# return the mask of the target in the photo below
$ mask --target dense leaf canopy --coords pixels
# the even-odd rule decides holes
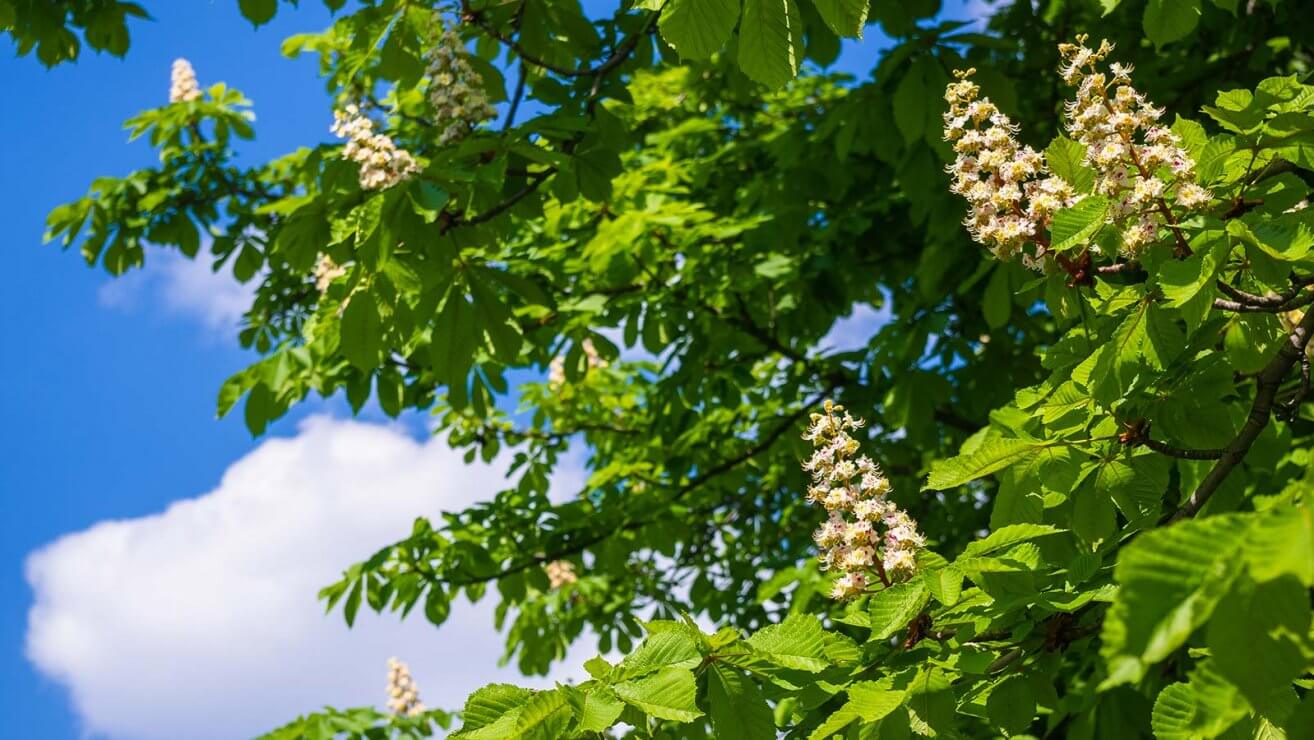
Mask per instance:
[[[117,276],[143,264],[149,243],[222,264],[258,287],[240,337],[260,358],[218,390],[220,414],[240,408],[254,434],[311,394],[344,394],[357,409],[373,398],[388,415],[427,409],[455,447],[508,466],[508,487],[478,506],[416,523],[320,594],[351,623],[367,609],[442,624],[456,598],[495,598],[509,658],[527,673],[543,673],[579,638],[626,657],[589,662],[590,682],[541,692],[496,684],[473,694],[460,714],[460,738],[594,736],[615,725],[641,737],[995,737],[1308,737],[1312,734],[1310,586],[1314,585],[1309,334],[1314,323],[1314,209],[1302,210],[1314,178],[1314,87],[1301,83],[1311,64],[1314,12],[1296,0],[1020,0],[997,8],[984,31],[942,17],[936,0],[639,0],[590,16],[574,0],[442,3],[374,0],[345,7],[330,29],[285,40],[286,55],[317,54],[328,93],[324,120],[350,106],[387,140],[318,141],[260,166],[240,167],[234,155],[253,132],[249,100],[219,82],[139,115],[127,126],[159,147],[160,166],[94,182],[87,195],[51,212],[49,236]],[[1158,106],[1213,199],[1192,213],[1170,210],[1135,251],[1123,247],[1083,144],[1065,128],[1059,45],[1084,33],[1116,43],[1111,59],[1134,66],[1135,87]],[[809,443],[799,437],[826,398],[873,422],[857,435],[927,539],[914,574],[850,601],[833,601],[812,534],[826,514],[807,500]],[[1029,241],[1029,260],[997,259],[970,238],[947,170],[956,150],[944,137],[945,87],[964,68],[1078,195]],[[81,44],[123,54],[137,5],[110,0],[0,1],[0,26],[47,65],[74,59]],[[446,713],[401,719],[359,709],[302,717],[274,737],[427,733]],[[847,37],[893,38],[861,80],[826,72]],[[568,450],[586,449],[589,475],[582,491],[549,493],[548,478]],[[456,78],[432,65],[444,27],[465,41]],[[880,317],[860,340],[839,346],[832,331],[852,315]],[[254,24],[294,9],[271,0],[240,0]],[[467,86],[504,110],[486,123],[461,101]],[[394,168],[385,188],[367,182],[361,164]]]

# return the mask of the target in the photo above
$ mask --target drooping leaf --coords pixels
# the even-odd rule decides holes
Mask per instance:
[[[770,740],[777,735],[773,714],[757,685],[734,668],[714,663],[708,672],[708,696],[709,714],[715,734],[721,737],[741,737],[747,740]]]
[[[739,17],[739,0],[671,0],[663,10],[659,23],[659,28],[663,38],[684,58],[705,59],[721,49],[729,38]]]
[[[741,69],[751,78],[770,88],[781,87],[795,76],[801,62],[803,49],[801,17],[794,0],[743,0],[743,11],[740,24],[738,62]]]

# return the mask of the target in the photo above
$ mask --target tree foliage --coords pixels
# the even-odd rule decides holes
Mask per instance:
[[[257,288],[239,339],[261,357],[219,389],[219,413],[241,409],[253,434],[309,395],[344,394],[356,410],[373,398],[388,415],[421,408],[467,457],[506,461],[509,486],[482,504],[414,525],[320,593],[351,624],[367,609],[443,624],[456,598],[494,598],[510,661],[541,674],[586,634],[620,660],[592,659],[587,682],[540,691],[494,684],[468,698],[456,738],[595,736],[617,726],[637,737],[1215,737],[1306,737],[1312,730],[1310,589],[1314,584],[1309,333],[1314,324],[1314,210],[1302,210],[1314,181],[1314,88],[1306,84],[1314,17],[1298,1],[1050,0],[999,6],[984,32],[942,16],[935,0],[637,0],[591,17],[574,0],[440,3],[373,0],[348,9],[326,31],[287,38],[284,53],[317,55],[334,110],[353,103],[417,168],[392,187],[362,187],[358,163],[339,140],[315,143],[253,168],[237,164],[235,149],[253,133],[248,100],[224,84],[134,117],[128,128],[159,147],[160,166],[94,182],[88,194],[51,212],[49,236],[116,275],[142,265],[148,243],[225,265]],[[1082,33],[1108,38],[1167,119],[1213,199],[1193,213],[1174,212],[1131,254],[1124,250],[1082,144],[1063,135],[1059,45]],[[806,500],[804,426],[828,398],[874,421],[860,439],[928,539],[914,576],[845,603],[833,602],[810,535],[825,515]],[[970,239],[944,169],[955,153],[943,136],[946,86],[965,68],[1079,198],[1030,239],[1041,270],[993,257]],[[0,26],[48,64],[76,56],[75,27],[95,46],[121,53],[117,30],[132,4],[0,2]],[[501,118],[441,146],[429,57],[444,25],[467,41],[474,84],[503,108]],[[429,715],[416,720],[328,710],[274,732],[277,738],[429,733]],[[826,72],[846,38],[882,33],[894,40],[862,80]],[[575,496],[548,496],[548,477],[571,447],[587,449],[589,478]],[[860,343],[833,346],[837,321],[873,310],[883,319]],[[257,24],[288,8],[243,0],[241,10]]]

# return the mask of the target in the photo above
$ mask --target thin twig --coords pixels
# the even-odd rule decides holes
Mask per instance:
[[[527,75],[527,66],[522,62],[519,66],[519,74],[517,82],[506,118],[503,123],[502,129],[502,133],[506,133],[512,126],[516,117],[518,109],[525,91]]]

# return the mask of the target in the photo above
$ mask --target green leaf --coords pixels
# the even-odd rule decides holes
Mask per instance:
[[[752,79],[772,89],[781,87],[792,79],[797,72],[803,55],[802,19],[794,0],[744,0],[742,19],[740,24],[738,62],[741,69]]]
[[[378,367],[383,346],[381,324],[377,308],[372,296],[366,291],[360,291],[351,296],[341,318],[341,352],[354,367],[364,372],[368,372]]]
[[[781,623],[763,628],[745,640],[747,644],[770,661],[784,667],[813,672],[821,671],[829,665],[824,654],[824,632],[816,617],[803,614],[791,614]]]
[[[1194,693],[1186,683],[1176,683],[1168,686],[1161,691],[1155,702],[1151,718],[1151,726],[1157,740],[1193,740],[1197,737],[1192,730],[1196,704]]]
[[[861,38],[866,20],[870,3],[869,0],[813,0],[816,9],[826,23],[835,34],[842,37],[850,37]]]
[[[1167,260],[1159,268],[1159,284],[1169,307],[1180,308],[1191,300],[1207,285],[1211,284],[1231,250],[1231,245],[1225,233],[1220,229],[1211,228],[1203,231],[1191,240],[1193,254],[1185,260]]]
[[[895,584],[878,592],[871,597],[869,604],[871,620],[871,640],[884,640],[907,626],[921,611],[929,599],[929,593],[925,581],[920,579]]]
[[[520,712],[513,729],[514,737],[518,740],[555,740],[561,737],[572,717],[572,711],[566,694],[563,690],[537,691],[524,705]]]
[[[678,667],[691,668],[697,665],[702,657],[696,644],[691,636],[682,631],[672,630],[652,634],[632,653],[624,658],[612,672],[610,679],[616,681],[639,677],[669,667]]]
[[[436,376],[450,385],[463,384],[474,358],[474,354],[482,339],[482,332],[475,314],[465,296],[456,290],[449,296],[434,326],[431,341],[431,358]]]
[[[1309,501],[1304,501],[1299,506],[1278,508],[1263,515],[1253,528],[1244,549],[1249,562],[1250,573],[1255,580],[1262,582],[1288,575],[1294,576],[1307,587],[1314,586],[1314,516]]]
[[[857,682],[849,686],[847,692],[849,696],[848,706],[854,709],[864,722],[872,723],[879,721],[901,706],[906,698],[906,692],[899,690],[893,690],[876,682]]]
[[[729,38],[739,16],[739,0],[671,0],[661,15],[659,28],[663,38],[685,59],[705,59],[721,49]]]
[[[972,453],[934,462],[923,490],[943,490],[955,487],[990,474],[1009,466],[1044,447],[1043,443],[1012,438],[993,438],[983,441]]]
[[[511,737],[520,712],[533,695],[530,690],[508,684],[490,684],[477,690],[468,697],[461,715],[463,722],[461,730],[452,737],[466,739]]]
[[[932,571],[924,571],[923,578],[929,591],[934,598],[945,606],[953,606],[960,598],[964,574],[952,565]]]
[[[1143,27],[1148,38],[1158,47],[1183,38],[1193,31],[1198,23],[1201,11],[1200,0],[1148,0],[1143,17]]]
[[[257,27],[270,21],[275,15],[277,8],[277,0],[239,0],[238,4],[241,14]]]
[[[1095,171],[1084,163],[1086,146],[1061,135],[1054,138],[1044,152],[1046,164],[1051,172],[1069,183],[1080,193],[1089,193],[1094,183]]]
[[[1104,686],[1140,679],[1147,665],[1162,660],[1181,645],[1195,629],[1204,624],[1238,572],[1241,561],[1240,551],[1246,537],[1249,521],[1240,515],[1224,515],[1186,521],[1143,533],[1122,550],[1113,574],[1120,587],[1116,599],[1110,608],[1103,627],[1103,652],[1111,673]]]
[[[773,740],[777,735],[773,714],[765,699],[755,683],[733,668],[719,664],[713,663],[708,673],[708,696],[709,714],[716,737]]]
[[[926,119],[929,102],[936,99],[926,88],[926,84],[921,63],[914,63],[902,77],[893,97],[893,112],[896,125],[906,142],[910,145],[923,138],[926,133]]]
[[[1206,641],[1218,670],[1226,679],[1237,686],[1253,706],[1267,714],[1282,690],[1290,691],[1290,682],[1303,673],[1310,657],[1309,632],[1311,615],[1308,592],[1296,578],[1288,576],[1257,585],[1247,577],[1238,579],[1230,595],[1219,603],[1207,631]]]
[[[993,270],[984,292],[982,307],[987,324],[992,329],[1000,329],[1007,324],[1012,312],[1012,296],[1009,285],[1009,279],[1007,265],[1001,263]]]
[[[1017,544],[1039,538],[1065,532],[1065,530],[1042,524],[1023,523],[1009,525],[998,529],[982,539],[969,543],[964,550],[962,557],[976,557],[983,556],[1009,548]]]
[[[1109,202],[1101,196],[1088,195],[1073,206],[1059,210],[1054,216],[1051,226],[1051,241],[1052,249],[1060,252],[1070,250],[1087,242],[1103,225]]]
[[[616,723],[624,709],[624,704],[608,690],[604,690],[599,688],[589,692],[586,696],[580,721],[580,729],[589,732],[601,733]]]
[[[693,673],[689,669],[669,667],[641,678],[616,684],[612,688],[621,699],[653,717],[681,722],[690,722],[703,714],[695,704],[696,684]]]
[[[1000,728],[1008,735],[1023,733],[1030,725],[1036,712],[1036,701],[1030,683],[1021,675],[1008,677],[993,687],[987,699],[987,713],[993,725]]]

